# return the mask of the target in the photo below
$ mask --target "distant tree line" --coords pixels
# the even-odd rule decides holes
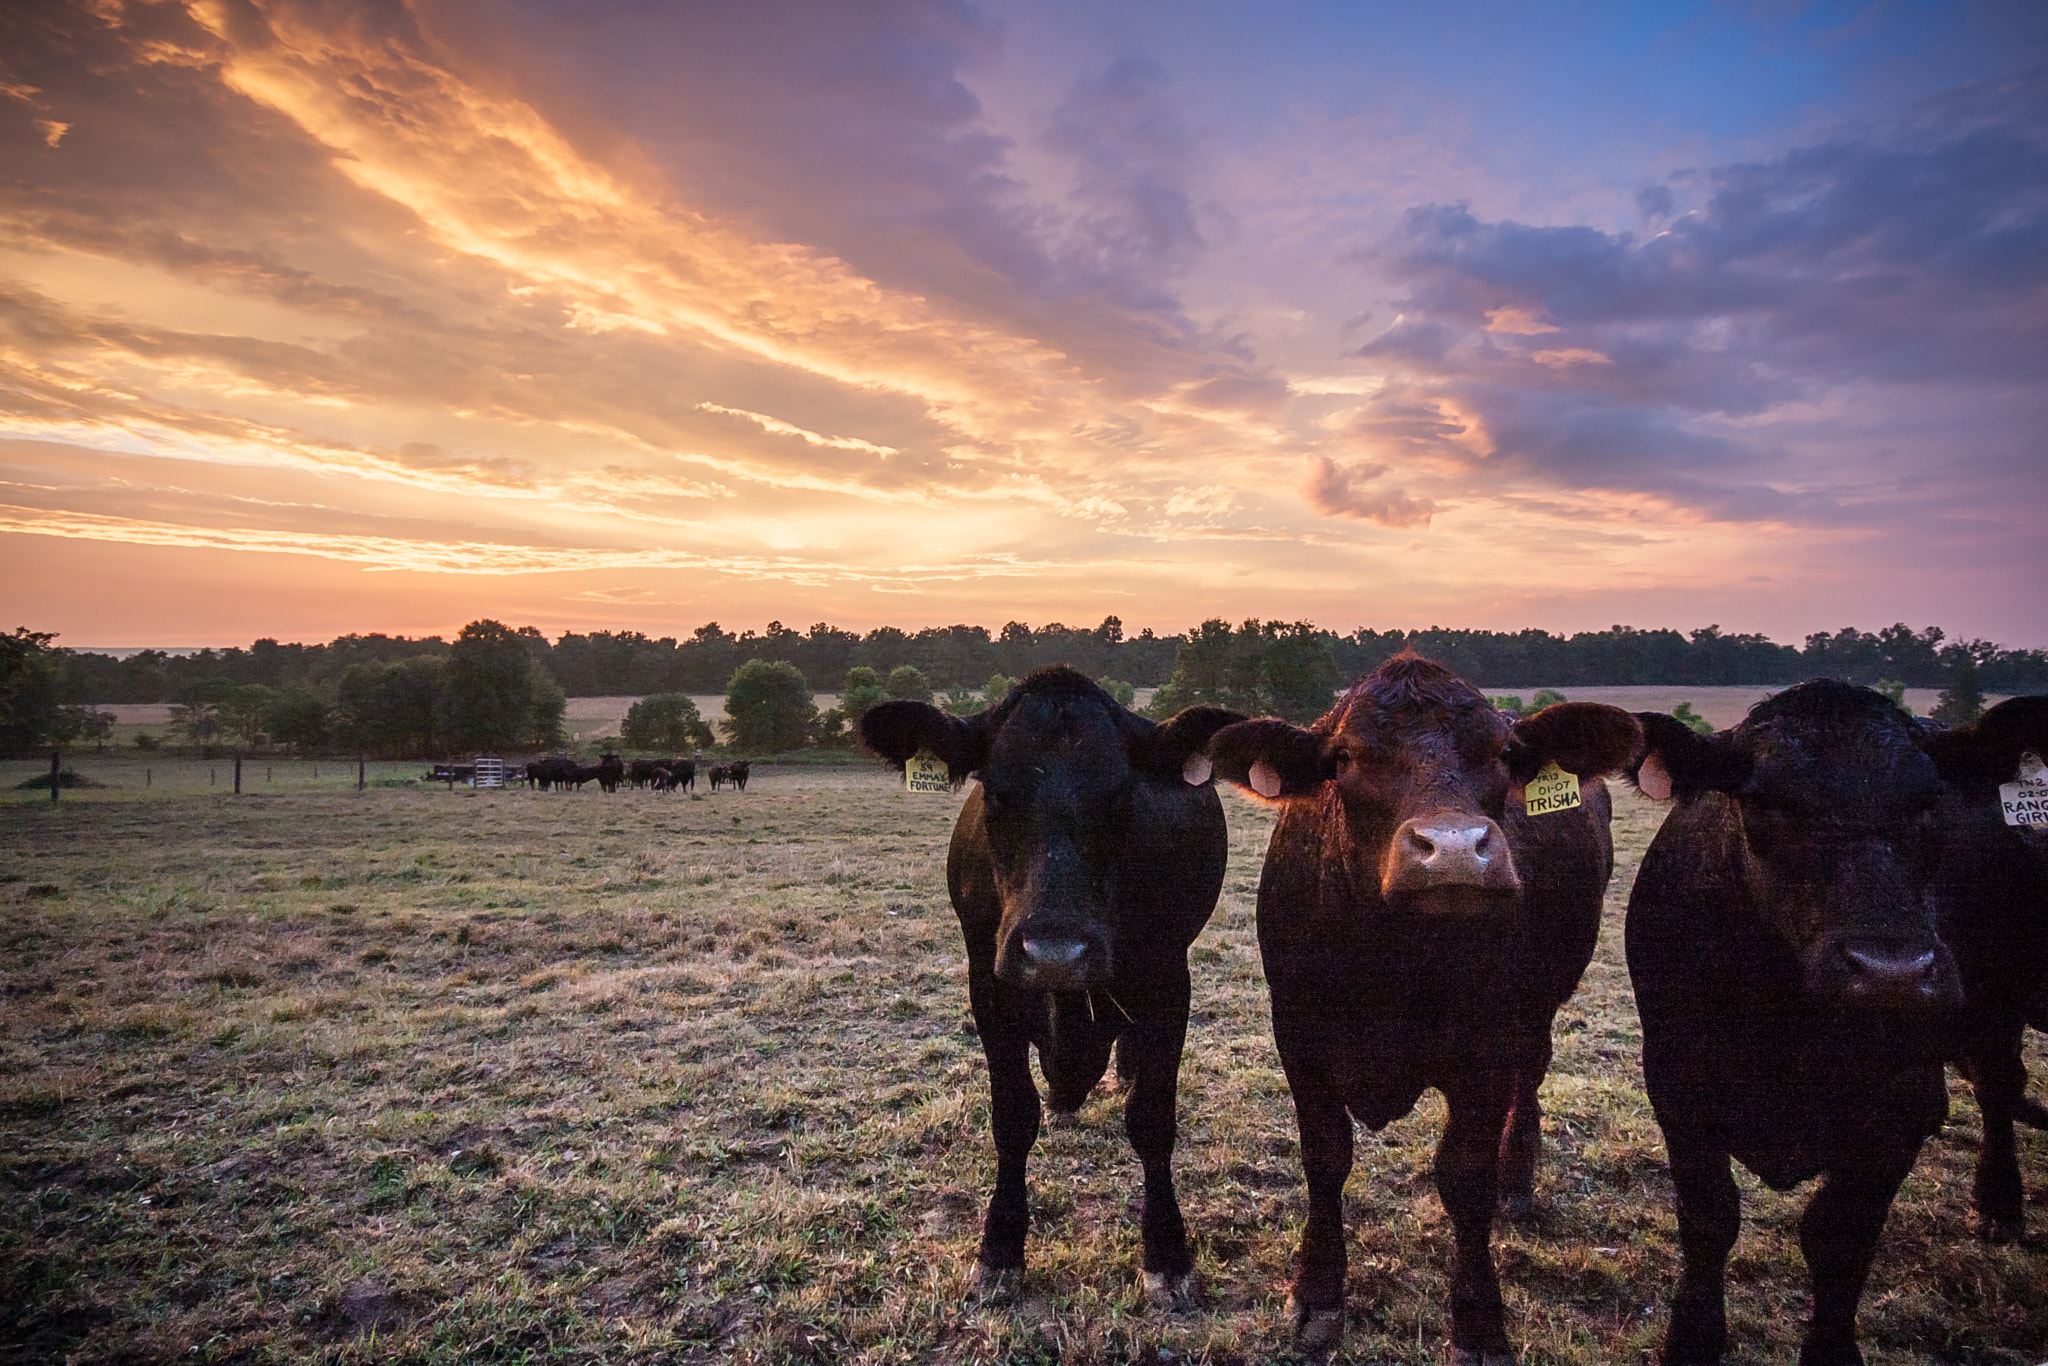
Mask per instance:
[[[2048,691],[2048,649],[2009,649],[1985,640],[1952,640],[1937,626],[1916,631],[1901,623],[1871,634],[1852,628],[1808,635],[1803,648],[1708,626],[1689,632],[1621,626],[1567,636],[1534,629],[1511,632],[1448,629],[1335,632],[1291,622],[1282,633],[1298,650],[1309,636],[1324,643],[1341,678],[1353,679],[1406,647],[1442,661],[1469,679],[1494,686],[1781,685],[1823,675],[1869,684],[1890,680],[1914,687],[1944,687],[1962,658],[1970,659],[1986,692],[2011,693]],[[1114,615],[1093,628],[1009,623],[993,634],[986,627],[958,625],[908,632],[885,626],[862,635],[820,623],[801,633],[772,621],[764,632],[731,632],[709,622],[685,639],[621,632],[565,633],[552,642],[531,626],[511,632],[567,695],[722,694],[740,665],[751,659],[787,662],[828,689],[857,666],[885,675],[901,665],[915,666],[936,690],[977,688],[993,674],[1016,679],[1053,662],[1150,688],[1170,680],[1182,645],[1215,641],[1217,631],[1278,630],[1274,623],[1206,622],[1181,635],[1126,634]],[[294,682],[328,688],[349,668],[447,656],[452,646],[440,637],[346,635],[325,644],[286,644],[263,638],[250,646],[175,656],[150,650],[125,658],[61,648],[56,702],[77,704],[178,702],[200,685],[259,684],[277,691]]]
[[[467,625],[453,642],[415,653],[344,650],[326,661],[338,667],[302,673],[272,673],[273,683],[241,677],[217,661],[232,657],[273,659],[304,647],[215,652],[216,668],[184,677],[166,700],[171,701],[171,738],[199,748],[280,746],[303,752],[337,750],[389,758],[546,747],[561,743],[567,696],[531,652],[524,636],[492,620]],[[78,685],[73,669],[108,657],[51,649],[49,634],[21,630],[0,639],[0,747],[13,754],[110,734],[113,718],[86,705],[62,701]]]
[[[1331,632],[1305,622],[1207,620],[1181,635],[1127,634],[1117,616],[1090,628],[1010,622],[998,631],[964,624],[909,632],[886,626],[862,635],[820,623],[801,633],[772,621],[764,631],[733,633],[709,622],[684,639],[629,632],[565,633],[552,642],[535,628],[475,621],[455,639],[351,634],[320,645],[276,642],[183,655],[148,650],[127,658],[55,647],[49,634],[22,629],[0,639],[0,747],[10,752],[105,737],[111,719],[97,708],[112,703],[172,703],[178,735],[192,744],[274,744],[401,756],[493,749],[536,749],[559,743],[564,696],[627,695],[673,698],[729,692],[742,675],[764,696],[796,695],[788,675],[842,696],[839,708],[740,727],[747,742],[851,743],[851,724],[872,700],[887,696],[931,699],[962,715],[1000,698],[1011,680],[1054,662],[1078,668],[1123,695],[1154,686],[1157,713],[1201,701],[1304,720],[1321,713],[1338,687],[1407,648],[1442,661],[1470,680],[1497,687],[1651,685],[1781,685],[1824,675],[1887,688],[1939,687],[1996,693],[2048,692],[2048,651],[1949,637],[1938,627],[1816,632],[1800,648],[1709,626],[1689,632],[1621,626],[1570,635],[1447,629]],[[634,738],[709,740],[709,727],[671,700],[634,726]]]

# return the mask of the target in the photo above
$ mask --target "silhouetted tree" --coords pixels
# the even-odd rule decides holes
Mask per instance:
[[[735,671],[728,688],[725,705],[729,719],[723,724],[730,744],[745,754],[763,754],[804,747],[812,739],[818,711],[808,685],[798,668],[785,661],[750,660]]]
[[[660,693],[642,699],[630,706],[621,728],[621,741],[632,749],[663,751],[672,754],[713,743],[713,732],[703,720],[693,699],[683,693]]]
[[[1930,719],[1947,726],[1960,726],[1975,721],[1983,711],[1983,694],[1978,681],[1976,663],[1968,654],[1964,654],[1954,663],[1948,685],[1940,695],[1930,715]]]

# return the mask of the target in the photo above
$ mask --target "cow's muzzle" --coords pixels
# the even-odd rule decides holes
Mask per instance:
[[[1904,1015],[1930,1015],[1958,1009],[1962,1002],[1960,980],[1951,955],[1938,943],[1917,939],[1905,941],[1860,937],[1838,939],[1825,947],[1814,986],[1854,1009]]]
[[[1457,891],[1509,897],[1520,892],[1521,884],[1505,835],[1496,823],[1480,813],[1444,810],[1405,820],[1395,831],[1382,864],[1381,892],[1388,901],[1416,899],[1430,893]],[[1463,905],[1468,898],[1450,898]]]
[[[1077,990],[1107,982],[1113,975],[1112,949],[1106,937],[1090,926],[1067,924],[1034,924],[1027,921],[1005,936],[996,960],[996,976],[1012,985],[1031,990]]]

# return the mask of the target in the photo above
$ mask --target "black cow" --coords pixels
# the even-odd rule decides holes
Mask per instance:
[[[1404,653],[1356,684],[1310,729],[1267,718],[1224,729],[1209,746],[1217,773],[1280,805],[1258,892],[1258,929],[1278,1048],[1294,1100],[1310,1203],[1289,1304],[1298,1343],[1311,1350],[1334,1346],[1342,1337],[1346,1259],[1340,1195],[1353,1160],[1352,1119],[1376,1130],[1409,1112],[1428,1086],[1445,1094],[1449,1116],[1436,1156],[1436,1185],[1457,1237],[1451,1308],[1453,1353],[1459,1362],[1505,1362],[1510,1352],[1489,1241],[1498,1192],[1528,1207],[1540,1127],[1535,1091],[1551,1059],[1550,1024],[1591,958],[1612,857],[1609,798],[1599,778],[1633,758],[1641,732],[1629,713],[1596,704],[1566,703],[1515,723],[1442,665]],[[1531,816],[1522,804],[1522,786],[1552,761],[1582,782],[1580,805]]]
[[[728,767],[723,765],[713,765],[708,770],[707,774],[710,790],[715,793],[728,781],[729,773]]]
[[[627,764],[626,781],[636,789],[652,782],[658,772],[667,767],[663,761],[636,759]]]
[[[922,751],[944,760],[955,782],[979,777],[957,819],[947,863],[948,888],[966,941],[971,1007],[989,1067],[998,1170],[977,1256],[980,1289],[1013,1287],[1021,1277],[1028,1224],[1025,1166],[1040,1126],[1041,1100],[1028,1067],[1034,1043],[1056,1120],[1070,1119],[1107,1068],[1113,1045],[1132,1085],[1125,1111],[1126,1132],[1143,1166],[1142,1263],[1148,1299],[1183,1304],[1192,1289],[1193,1261],[1172,1178],[1177,1078],[1191,1000],[1186,952],[1214,909],[1224,875],[1227,828],[1200,749],[1218,728],[1242,718],[1216,708],[1190,708],[1162,725],[1136,716],[1075,670],[1058,667],[1036,671],[996,707],[962,719],[916,701],[887,701],[866,711],[858,723],[864,744],[899,767]]]
[[[571,759],[559,756],[551,756],[528,766],[530,775],[534,775],[541,789],[565,790],[575,777],[578,767]]]
[[[545,767],[543,761],[528,761],[524,768],[527,787],[534,789],[544,789],[547,783],[544,777]]]
[[[1642,1025],[1644,1082],[1664,1135],[1677,1200],[1682,1267],[1663,1353],[1665,1363],[1718,1362],[1725,1349],[1724,1274],[1741,1219],[1731,1155],[1776,1190],[1824,1177],[1800,1222],[1814,1305],[1799,1360],[1807,1366],[1860,1362],[1854,1312],[1891,1202],[1922,1146],[1947,1115],[1943,1056],[1952,1049],[1962,994],[1954,957],[1939,936],[1932,893],[1943,782],[1918,726],[1881,693],[1822,679],[1795,686],[1757,705],[1737,728],[1703,737],[1670,717],[1642,713],[1646,749],[1635,778],[1645,795],[1679,801],[1646,852],[1627,908],[1627,954]]]
[[[694,790],[696,764],[691,760],[678,758],[670,761],[666,768],[669,777],[667,786],[670,790],[683,789]]]
[[[601,789],[608,793],[615,793],[624,780],[626,771],[624,764],[619,755],[612,753],[607,753],[602,755],[596,768],[596,777]]]
[[[742,791],[746,790],[750,769],[750,761],[744,760],[738,760],[729,765],[727,769],[727,779],[737,790]]]
[[[2048,827],[2008,825],[2000,808],[1999,785],[2013,781],[2022,755],[2048,753],[2048,696],[2014,698],[1993,708],[1969,727],[1930,736],[1925,744],[1950,783],[1941,808],[1944,842],[1936,892],[1943,938],[1956,956],[1967,1006],[1960,1065],[1973,1084],[1983,1126],[1972,1201],[1977,1232],[1993,1242],[2017,1239],[2024,1230],[2024,1192],[2015,1143],[2014,1122],[2048,1129],[2048,1110],[2027,1099],[2022,1047],[2026,1026],[2048,1031]]]

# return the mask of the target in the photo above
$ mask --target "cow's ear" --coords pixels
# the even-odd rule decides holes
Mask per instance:
[[[1177,774],[1190,784],[1199,785],[1210,780],[1213,765],[1206,752],[1210,740],[1221,729],[1246,720],[1240,713],[1213,706],[1192,706],[1181,711],[1168,720],[1131,736],[1130,750],[1132,766],[1160,775]]]
[[[1277,719],[1265,718],[1228,725],[1214,734],[1207,749],[1216,775],[1269,799],[1291,798],[1312,790],[1334,775],[1335,767],[1325,736]]]
[[[980,767],[983,757],[983,728],[972,720],[951,716],[926,703],[904,700],[894,700],[874,705],[862,714],[857,724],[862,744],[900,770],[916,755],[927,751],[947,761],[952,781],[959,784]]]
[[[1727,732],[1702,736],[1674,717],[1663,713],[1635,712],[1644,739],[1641,754],[1626,770],[1626,776],[1644,795],[1660,801],[1675,796],[1688,802],[1708,791],[1737,792],[1748,781],[1753,765],[1748,753],[1736,747]]]
[[[1624,771],[1642,749],[1643,728],[1635,716],[1614,706],[1594,703],[1568,702],[1556,704],[1513,724],[1502,757],[1514,782],[1527,784],[1545,763],[1555,762],[1560,768],[1584,779]]]
[[[2048,760],[2048,694],[2014,697],[1985,711],[1974,723],[1954,730],[1931,733],[1923,743],[1945,781],[1961,787],[1989,787],[2014,780],[2021,755],[2029,752]]]

